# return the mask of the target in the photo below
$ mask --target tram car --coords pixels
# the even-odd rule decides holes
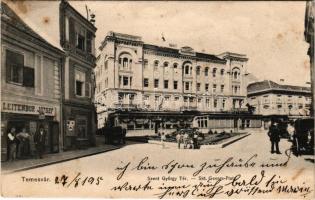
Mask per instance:
[[[293,137],[293,153],[298,156],[301,155],[313,155],[314,153],[314,118],[309,118],[307,119],[299,119],[295,121],[295,133]]]

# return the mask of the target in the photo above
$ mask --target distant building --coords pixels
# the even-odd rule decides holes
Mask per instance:
[[[97,59],[97,67],[95,68],[96,80],[96,92],[95,99],[98,104],[97,108],[98,118],[98,128],[102,127],[106,124],[109,114],[120,110],[139,111],[144,111],[150,115],[155,115],[156,112],[166,112],[162,115],[166,117],[168,113],[178,113],[187,111],[210,112],[226,112],[238,109],[246,109],[246,96],[247,92],[246,88],[247,64],[248,59],[245,55],[227,52],[217,56],[210,54],[197,52],[190,47],[185,46],[181,48],[157,46],[143,42],[141,37],[113,32],[110,32],[105,38],[100,47],[100,54]],[[133,122],[128,125],[128,129],[143,129],[144,125],[139,125],[140,122]],[[151,121],[150,129],[156,127],[156,123]],[[173,127],[170,123],[168,126]]]
[[[1,156],[2,160],[6,160],[8,155],[7,138],[7,134],[13,126],[18,134],[24,127],[28,133],[34,134],[39,126],[43,126],[47,134],[45,148],[46,153],[58,152],[60,148],[60,130],[62,125],[61,116],[62,88],[61,83],[61,77],[64,53],[62,49],[52,45],[30,27],[6,4],[1,1]],[[18,156],[22,154],[25,156],[30,155],[30,151],[18,152]]]
[[[63,109],[64,129],[64,149],[70,149],[78,147],[94,145],[95,143],[95,108],[93,103],[94,97],[94,91],[95,83],[93,70],[95,66],[95,37],[96,27],[90,21],[75,10],[68,2],[63,0],[60,4],[60,39],[61,45],[66,53],[65,64],[63,73],[64,87]]]
[[[305,22],[305,30],[304,34],[305,36],[305,40],[310,46],[308,50],[308,54],[310,58],[310,64],[311,82],[311,86],[313,95],[312,96],[312,102],[311,107],[312,105],[311,111],[311,115],[314,116],[314,109],[315,89],[314,84],[315,80],[314,67],[315,69],[314,62],[314,26],[315,20],[314,22],[315,12],[315,1],[307,1],[306,3]]]
[[[296,118],[302,117],[309,116],[310,112],[311,100],[311,91],[309,87],[302,87],[298,86],[286,85],[279,84],[269,80],[258,82],[250,84],[247,88],[247,92],[248,101],[249,105],[253,106],[256,114],[260,114],[264,116],[279,115],[287,115]]]

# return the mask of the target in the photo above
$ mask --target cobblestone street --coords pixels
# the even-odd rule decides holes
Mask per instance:
[[[217,159],[224,160],[232,157],[234,163],[243,163],[252,157],[252,161],[256,163],[283,163],[289,159],[285,152],[290,147],[290,143],[285,139],[281,140],[280,145],[281,154],[279,155],[270,153],[270,143],[265,131],[253,133],[247,137],[224,148],[216,149],[202,149],[198,150],[188,149],[179,149],[167,146],[163,149],[161,145],[142,143],[130,143],[119,149],[91,156],[30,170],[4,175],[2,180],[7,183],[14,182],[23,182],[22,177],[48,177],[50,182],[41,184],[34,182],[28,195],[32,195],[32,191],[36,191],[37,196],[46,196],[51,195],[49,189],[54,182],[56,177],[64,175],[72,177],[80,173],[81,178],[88,177],[96,177],[102,175],[104,185],[108,187],[111,183],[115,182],[118,173],[115,168],[122,165],[128,161],[132,163],[139,163],[142,158],[149,157],[143,166],[157,166],[162,163],[168,163],[173,160],[179,163],[186,164],[192,163],[197,166],[206,161],[210,163]],[[240,173],[250,175],[261,173],[261,170],[265,170],[266,175],[274,174],[285,177],[296,183],[312,183],[314,178],[313,170],[315,165],[311,162],[315,158],[311,156],[296,157],[292,154],[286,167],[260,168],[223,168],[219,173],[215,173],[214,170],[206,170],[199,174],[196,178],[200,176],[210,176],[214,177],[219,176],[234,176]],[[110,197],[110,191],[105,192],[104,187],[93,187],[93,193],[89,193],[89,188],[93,186],[83,187],[79,190],[75,187],[64,187],[57,185],[61,190],[62,196],[66,195],[77,196],[88,195],[91,197]],[[133,180],[136,182],[143,182],[152,177],[162,176],[166,179],[161,171],[145,170],[147,171],[135,171],[126,174],[122,180]],[[170,174],[174,177],[184,176],[190,174],[189,169],[178,169]],[[9,183],[2,186],[7,188],[3,191],[11,191],[10,193],[19,194],[19,188],[14,188]],[[137,197],[138,193],[132,192],[127,194],[131,197]],[[150,192],[144,193],[146,197],[151,197],[155,194]],[[122,191],[114,194],[122,197],[126,197]],[[46,189],[39,190],[35,189],[39,186]],[[59,196],[59,194],[54,193],[53,196]],[[191,181],[196,181],[193,177]]]

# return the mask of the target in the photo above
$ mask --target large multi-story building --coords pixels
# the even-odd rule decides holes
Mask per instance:
[[[280,116],[278,115],[289,116],[295,118],[306,116],[310,115],[311,99],[311,91],[309,87],[304,87],[288,85],[280,84],[274,82],[269,80],[264,80],[266,81],[256,82],[248,85],[247,92],[248,90],[248,103],[255,108],[254,114],[260,114],[264,116]]]
[[[97,66],[95,69],[96,81],[96,92],[95,97],[98,104],[97,108],[98,118],[98,127],[103,127],[107,120],[108,114],[120,110],[136,110],[146,112],[154,115],[155,112],[163,112],[167,113],[188,111],[211,112],[225,112],[241,108],[246,108],[246,96],[247,92],[246,87],[247,63],[248,59],[245,55],[227,52],[217,56],[210,54],[200,52],[196,52],[193,48],[185,46],[181,48],[171,47],[165,47],[149,44],[142,41],[141,37],[113,32],[109,32],[106,36],[99,49],[100,53],[96,60]]]

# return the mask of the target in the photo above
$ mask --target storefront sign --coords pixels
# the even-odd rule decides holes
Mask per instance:
[[[8,102],[4,101],[3,103],[2,101],[2,108],[1,112],[15,113],[24,114],[29,114],[38,115],[42,113],[43,114],[46,116],[54,116],[55,114],[55,107],[43,106],[38,105],[22,104],[12,102]]]

